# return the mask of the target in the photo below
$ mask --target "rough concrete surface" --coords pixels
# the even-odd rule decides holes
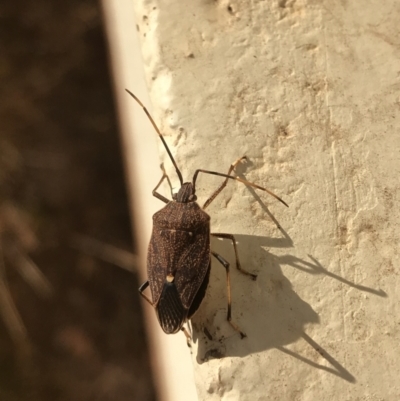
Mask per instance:
[[[193,358],[199,400],[399,400],[400,396],[398,243],[400,226],[398,179],[400,172],[399,137],[400,75],[400,4],[397,0],[352,2],[344,1],[229,1],[198,0],[188,3],[155,0],[135,2],[147,78],[155,115],[187,181],[197,168],[226,172],[231,162],[246,154],[250,161],[237,169],[237,174],[268,188],[278,194],[290,205],[289,210],[265,193],[231,182],[208,209],[212,219],[212,232],[230,232],[236,236],[242,265],[259,276],[255,283],[234,269],[234,253],[230,241],[212,240],[212,247],[232,264],[232,318],[248,337],[242,340],[226,321],[225,272],[214,262],[209,288],[204,302],[192,323],[194,341]],[[199,178],[197,192],[201,204],[218,184],[221,178],[204,175]],[[170,162],[163,158],[175,186],[179,184]]]

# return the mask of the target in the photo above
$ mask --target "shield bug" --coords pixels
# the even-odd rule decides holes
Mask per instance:
[[[245,156],[239,159],[229,167],[227,174],[201,169],[196,170],[193,176],[192,182],[183,182],[182,175],[159,129],[148,111],[139,99],[131,91],[126,90],[143,109],[160,138],[175,169],[181,185],[179,191],[173,195],[171,201],[156,191],[166,178],[170,184],[168,176],[162,166],[163,175],[151,194],[167,205],[153,215],[153,227],[147,257],[147,268],[148,280],[139,288],[139,292],[149,304],[154,307],[159,323],[164,332],[168,334],[174,334],[181,330],[185,333],[189,344],[190,336],[183,327],[184,323],[192,317],[199,307],[205,295],[209,279],[211,266],[211,255],[226,269],[228,307],[227,308],[227,320],[234,330],[240,334],[242,338],[246,336],[231,319],[231,300],[229,264],[222,256],[212,251],[210,247],[210,236],[231,240],[236,260],[236,266],[239,271],[255,280],[257,276],[244,270],[240,265],[235,238],[232,234],[210,232],[210,216],[204,211],[224,188],[230,178],[252,187],[266,192],[288,207],[283,200],[267,189],[231,174],[239,163],[245,160]],[[196,180],[200,173],[220,176],[226,179],[207,200],[201,208],[196,201]],[[143,293],[150,285],[151,299]]]

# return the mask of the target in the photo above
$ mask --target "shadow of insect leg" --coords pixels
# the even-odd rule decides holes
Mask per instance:
[[[210,204],[226,186],[229,179],[230,178],[226,178],[217,190],[212,194],[208,200],[204,203],[203,208],[204,209],[210,205]],[[228,171],[227,175],[230,175],[231,173],[239,163],[246,159],[246,156],[244,156],[240,158],[233,163],[231,165]]]
[[[140,295],[152,306],[154,307],[154,305],[152,301],[144,294],[143,295],[143,291],[149,286],[149,281],[147,281],[141,285],[138,290],[139,290]]]
[[[165,171],[163,164],[162,163],[160,167],[163,173],[163,174],[160,180],[152,192],[152,195],[165,203],[169,203],[170,201],[165,197],[157,192],[156,193],[157,190],[165,179],[167,179],[171,192],[171,197],[172,195],[172,186],[169,178]]]
[[[228,323],[232,326],[233,329],[239,333],[242,339],[247,336],[246,335],[246,334],[240,330],[238,326],[231,320],[231,295],[230,276],[229,267],[230,267],[229,263],[221,256],[218,254],[212,251],[211,254],[217,259],[219,263],[221,263],[226,270],[227,290],[228,306],[227,315],[227,319]]]
[[[231,240],[234,248],[236,262],[236,266],[237,268],[241,273],[251,277],[255,281],[257,277],[258,276],[247,271],[242,268],[240,263],[237,249],[235,237],[231,234],[221,233],[211,233],[211,237],[212,236],[219,238],[227,239]]]

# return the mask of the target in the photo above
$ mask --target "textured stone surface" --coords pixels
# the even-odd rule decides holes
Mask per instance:
[[[213,267],[209,289],[204,303],[193,321],[195,344],[193,355],[199,400],[317,400],[322,398],[348,400],[398,400],[400,395],[398,351],[399,327],[398,252],[400,216],[398,212],[400,72],[399,2],[388,0],[383,8],[380,2],[314,1],[195,1],[185,5],[180,1],[137,1],[136,10],[148,83],[156,117],[187,180],[197,167],[226,172],[230,163],[245,154],[250,162],[238,168],[238,174],[269,188],[290,204],[289,210],[267,195],[232,182],[209,208],[213,232],[228,232],[236,235],[243,266],[259,275],[255,283],[232,268],[233,319],[248,336],[242,341],[226,322],[225,272],[215,263]],[[222,179],[203,175],[199,178],[198,195],[204,201]],[[213,248],[234,264],[233,250],[229,241],[212,241]],[[165,164],[176,187],[179,183],[169,161],[165,158]],[[281,225],[280,231],[271,219],[271,214]]]

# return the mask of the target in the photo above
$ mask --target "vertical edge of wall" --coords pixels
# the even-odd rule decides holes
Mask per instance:
[[[129,195],[131,200],[131,210],[140,263],[139,275],[144,282],[147,275],[145,271],[147,247],[151,232],[153,214],[164,205],[152,196],[151,193],[161,176],[160,161],[158,150],[157,136],[143,111],[125,91],[125,87],[135,93],[151,111],[149,98],[144,76],[143,65],[132,0],[102,0],[103,11],[109,47],[109,51],[114,80],[115,95],[122,135]],[[197,399],[194,383],[192,365],[185,340],[180,336],[167,336],[161,330],[155,316],[154,310],[144,301],[143,305],[156,390],[159,401],[184,401]],[[131,291],[138,291],[135,287]]]

